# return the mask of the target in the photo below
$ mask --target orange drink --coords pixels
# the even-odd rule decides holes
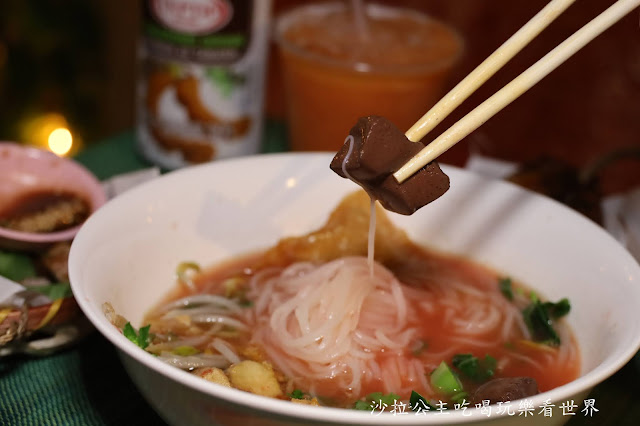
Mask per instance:
[[[356,24],[351,10],[341,4],[304,5],[279,17],[276,28],[276,41],[280,49],[287,107],[287,117],[291,149],[298,151],[335,151],[342,145],[346,135],[359,117],[369,115],[383,115],[405,131],[426,112],[443,94],[444,84],[449,72],[461,53],[463,43],[457,33],[448,26],[414,10],[372,5],[367,7],[365,32]]]

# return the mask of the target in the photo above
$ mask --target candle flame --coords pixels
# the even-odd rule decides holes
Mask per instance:
[[[73,145],[73,137],[69,129],[64,127],[60,127],[55,129],[49,134],[48,141],[48,146],[50,150],[54,153],[59,156],[64,156],[70,152]]]

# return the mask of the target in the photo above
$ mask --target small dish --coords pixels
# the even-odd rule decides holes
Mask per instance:
[[[10,142],[0,142],[0,213],[6,209],[26,194],[38,191],[64,192],[72,194],[83,199],[88,205],[89,215],[94,212],[106,202],[106,195],[99,182],[87,169],[72,160],[60,157],[50,152]],[[77,225],[69,228],[53,232],[27,232],[14,230],[0,226],[0,247],[15,250],[30,250],[42,248],[52,243],[72,240],[81,226]]]

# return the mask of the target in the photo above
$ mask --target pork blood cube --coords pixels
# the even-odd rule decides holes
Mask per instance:
[[[424,167],[400,184],[392,175],[396,171],[424,147],[422,143],[409,141],[403,133],[390,121],[381,116],[368,116],[359,119],[349,133],[354,139],[348,138],[331,162],[331,169],[343,178],[350,178],[368,192],[371,197],[379,201],[386,210],[406,215],[410,215],[420,208],[443,195],[449,189],[449,178],[441,170],[435,161]]]

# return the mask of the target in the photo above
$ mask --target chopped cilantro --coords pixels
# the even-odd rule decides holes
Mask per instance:
[[[483,359],[479,359],[471,354],[457,354],[453,356],[452,361],[453,366],[459,370],[463,375],[476,382],[484,382],[490,379],[494,375],[497,363],[496,359],[487,354]]]
[[[542,304],[547,310],[550,316],[556,319],[566,315],[570,312],[571,308],[570,302],[566,297],[556,303],[550,302],[546,302]]]
[[[289,396],[293,399],[304,399],[305,394],[299,389],[294,389]]]
[[[150,344],[151,339],[149,333],[150,325],[145,326],[139,329],[138,333],[128,321],[123,328],[123,335],[128,339],[141,348],[144,349]]]
[[[565,298],[556,303],[550,302],[541,302],[533,292],[531,296],[532,302],[523,311],[523,317],[526,324],[533,337],[533,341],[544,343],[551,346],[557,346],[561,343],[559,336],[553,327],[553,319],[559,318],[569,313],[571,308],[569,300]]]
[[[370,411],[374,409],[374,407],[373,402],[368,402],[361,400],[357,400],[354,406],[354,410]]]
[[[410,407],[413,411],[417,411],[421,409],[424,411],[431,410],[435,410],[435,407],[425,398],[416,391],[412,391],[409,403]]]
[[[132,325],[128,322],[127,322],[123,328],[123,335],[128,339],[134,343],[137,344],[137,334],[135,330]]]
[[[513,290],[512,286],[512,282],[511,278],[507,277],[504,277],[499,279],[499,288],[502,294],[509,300],[513,300],[514,298]]]

